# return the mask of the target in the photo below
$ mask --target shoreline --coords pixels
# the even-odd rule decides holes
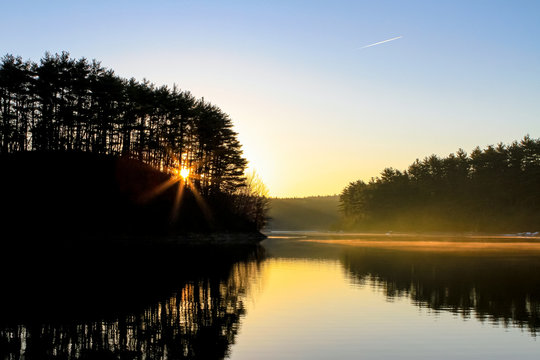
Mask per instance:
[[[350,237],[383,237],[388,239],[395,238],[411,238],[415,237],[422,238],[432,238],[449,239],[460,238],[494,240],[514,239],[529,240],[540,240],[540,233],[536,232],[505,233],[469,232],[394,232],[390,231],[386,232],[356,232],[334,231],[286,230],[264,230],[263,233],[268,237],[282,237],[288,235],[314,237],[341,237],[345,238]]]

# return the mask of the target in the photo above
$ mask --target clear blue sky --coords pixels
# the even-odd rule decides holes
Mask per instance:
[[[0,5],[0,54],[9,53],[37,61],[46,52],[68,51],[75,57],[95,58],[124,77],[146,78],[157,84],[175,84],[214,103],[231,115],[247,158],[269,187],[273,196],[298,196],[337,193],[351,181],[376,176],[387,165],[403,169],[414,160],[434,153],[445,156],[461,147],[469,152],[473,147],[521,139],[526,133],[540,138],[540,1],[206,1],[202,0],[136,1],[2,1]],[[366,48],[364,46],[399,36],[403,38]]]

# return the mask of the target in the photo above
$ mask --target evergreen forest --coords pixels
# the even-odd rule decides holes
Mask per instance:
[[[476,147],[469,155],[462,149],[443,158],[433,155],[416,161],[403,171],[392,168],[385,168],[379,176],[367,182],[360,180],[350,183],[340,194],[340,208],[344,217],[342,228],[351,230],[419,231],[472,231],[489,232],[498,231],[531,232],[540,230],[540,140],[526,136],[521,140],[507,145],[500,143],[496,146],[490,145],[483,149]]]
[[[176,87],[157,86],[146,80],[140,81],[120,77],[96,60],[74,59],[66,52],[54,55],[47,53],[37,63],[7,54],[0,59],[0,157],[5,168],[6,159],[22,153],[41,154],[39,162],[47,162],[58,154],[84,154],[83,160],[90,154],[95,158],[124,159],[142,164],[151,169],[144,177],[156,170],[169,176],[179,176],[181,168],[189,174],[190,188],[216,209],[236,213],[250,223],[252,228],[263,227],[267,202],[263,195],[255,193],[244,173],[247,164],[230,117],[218,107]],[[72,155],[70,161],[78,161]],[[19,162],[19,170],[25,166]],[[8,174],[13,179],[17,174]]]

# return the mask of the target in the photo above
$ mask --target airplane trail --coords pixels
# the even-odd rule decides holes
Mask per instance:
[[[361,49],[367,48],[370,47],[384,43],[396,40],[401,38],[404,36],[399,36],[397,37],[396,37],[389,39],[378,42],[368,45],[362,47]]]

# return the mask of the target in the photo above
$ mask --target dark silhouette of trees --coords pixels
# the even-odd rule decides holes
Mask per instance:
[[[267,206],[266,194],[253,192],[249,180],[244,173],[247,164],[230,117],[218,107],[176,87],[157,86],[146,80],[124,79],[94,60],[72,59],[67,52],[53,55],[47,53],[37,64],[12,55],[6,55],[0,59],[0,156],[5,172],[8,168],[12,173],[3,184],[3,191],[18,192],[10,198],[26,191],[16,177],[28,176],[21,163],[13,164],[16,159],[22,159],[35,163],[40,161],[61,163],[68,168],[79,169],[73,173],[83,174],[86,166],[96,168],[96,174],[88,176],[97,182],[110,175],[96,164],[101,161],[103,167],[109,169],[109,163],[115,159],[139,162],[169,176],[178,175],[181,168],[189,171],[189,194],[199,194],[219,219],[212,219],[215,224],[206,226],[206,230],[216,229],[257,230],[264,225]],[[193,218],[198,211],[184,204],[184,216],[174,227],[181,227],[186,231],[200,227]],[[139,192],[151,190],[142,188],[151,183],[146,177],[163,178],[142,167],[128,171],[129,178],[138,172],[141,178],[131,182],[141,184]],[[70,181],[69,171],[57,170],[57,179],[46,180],[53,185]],[[97,186],[86,184],[94,188],[94,204],[100,196]],[[149,205],[147,210],[155,216],[167,211],[157,211]],[[104,207],[113,208],[112,202],[102,198]],[[76,166],[65,161],[77,162],[77,158],[87,163]],[[17,157],[21,153],[31,153],[37,156]],[[72,194],[64,194],[68,198],[78,194],[71,186]],[[116,204],[124,204],[119,191]],[[177,196],[169,191],[169,199],[165,203]],[[67,156],[60,155],[65,153],[86,155]],[[189,203],[190,197],[184,195],[184,202]],[[14,205],[22,202],[14,198]],[[190,226],[180,225],[190,221]],[[35,195],[27,194],[29,199]]]
[[[146,80],[139,82],[132,78],[128,80],[115,75],[114,71],[105,68],[98,62],[85,59],[73,60],[67,52],[53,55],[46,53],[39,63],[33,63],[11,55],[6,55],[0,59],[0,153],[10,153],[22,151],[83,151],[99,154],[120,155],[138,159],[162,171],[168,172],[175,168],[183,167],[190,168],[193,179],[206,195],[215,192],[233,192],[244,184],[244,171],[246,164],[229,116],[216,106],[198,99],[188,92],[164,86],[158,87]]]
[[[520,142],[516,141],[509,145],[500,144],[482,149],[477,147],[468,155],[461,149],[445,158],[434,155],[416,161],[405,171],[388,168],[384,169],[380,176],[372,179],[367,183],[360,180],[349,184],[343,191],[340,197],[340,203],[344,218],[343,226],[350,229],[447,230],[480,231],[508,231],[539,230],[540,224],[540,140],[525,136]]]

